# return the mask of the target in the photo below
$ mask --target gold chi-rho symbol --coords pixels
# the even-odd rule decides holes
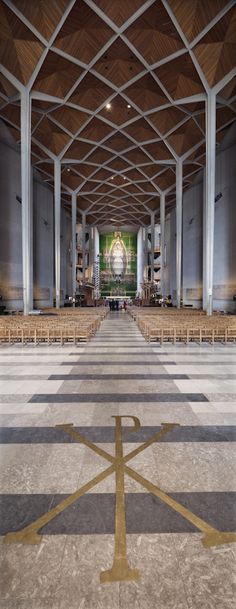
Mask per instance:
[[[89,448],[110,463],[109,467],[99,474],[68,497],[29,525],[18,531],[7,533],[4,539],[5,543],[39,544],[43,536],[38,533],[42,528],[100,482],[115,472],[116,480],[116,503],[115,526],[115,546],[113,564],[111,569],[101,572],[100,577],[101,583],[135,580],[139,580],[139,571],[130,566],[127,558],[124,480],[126,474],[139,483],[149,492],[153,494],[191,523],[204,534],[202,541],[204,547],[208,548],[236,541],[236,534],[232,533],[219,531],[200,518],[130,467],[126,464],[152,444],[160,440],[170,431],[179,425],[178,424],[162,423],[162,429],[141,445],[124,456],[123,451],[122,426],[122,418],[132,419],[133,425],[130,430],[137,433],[140,429],[140,420],[134,416],[126,416],[115,416],[115,457],[86,438],[73,428],[73,424],[64,424],[56,426]]]

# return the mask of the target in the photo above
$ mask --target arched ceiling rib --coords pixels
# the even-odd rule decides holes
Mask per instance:
[[[32,98],[32,162],[44,180],[53,186],[53,157],[61,157],[63,193],[75,191],[78,196],[78,208],[87,212],[87,221],[92,224],[149,224],[149,211],[158,210],[160,192],[167,191],[167,208],[173,204],[175,189],[175,163],[178,156],[184,159],[184,188],[188,186],[205,163],[205,99],[207,90],[223,80],[235,68],[236,24],[236,9],[234,0],[118,0],[42,0],[27,2],[23,0],[3,0],[0,7],[0,58],[5,71],[0,77],[0,116],[9,126],[16,141],[20,141],[20,113],[18,92],[12,83],[18,82],[30,89]],[[236,104],[236,76],[222,88],[217,100],[217,142],[219,146],[226,127],[235,120]]]

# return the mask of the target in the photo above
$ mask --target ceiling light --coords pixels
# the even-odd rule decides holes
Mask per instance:
[[[70,168],[67,168],[67,172],[70,172]]]
[[[127,104],[127,108],[130,109],[131,107],[131,105],[129,104]]]
[[[111,179],[112,181],[114,178],[114,176],[112,176]]]
[[[111,104],[109,103],[106,104],[106,109],[109,110],[111,109]]]

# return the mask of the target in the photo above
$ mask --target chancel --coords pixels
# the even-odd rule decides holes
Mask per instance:
[[[235,602],[234,588],[236,535],[235,414],[236,392],[236,153],[236,8],[234,0],[2,0],[0,7],[0,335],[0,517],[1,540],[0,609],[233,609]]]

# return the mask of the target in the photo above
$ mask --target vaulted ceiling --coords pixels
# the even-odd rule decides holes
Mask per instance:
[[[0,116],[8,125],[16,141],[20,143],[20,105],[19,88],[23,85],[31,91],[32,105],[32,162],[46,182],[53,187],[53,158],[60,157],[62,165],[62,191],[70,206],[70,192],[77,192],[78,210],[86,211],[87,223],[123,225],[149,224],[151,210],[158,210],[160,191],[166,191],[167,209],[173,205],[175,194],[175,164],[178,157],[184,160],[184,188],[188,187],[205,163],[205,100],[207,91],[222,81],[235,68],[236,44],[236,9],[234,0],[98,0],[2,0],[0,8],[0,59],[3,67],[0,77]],[[236,75],[217,95],[217,143],[219,147],[227,128],[235,120],[236,106]]]

